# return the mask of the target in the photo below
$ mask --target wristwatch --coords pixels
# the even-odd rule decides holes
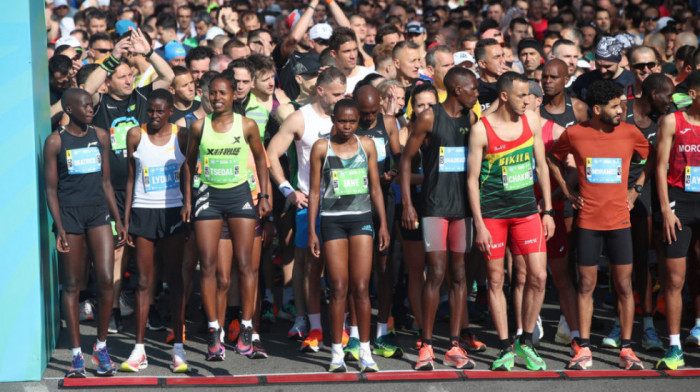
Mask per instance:
[[[547,210],[543,210],[542,213],[544,215],[548,215],[552,217],[556,216],[555,215],[555,211],[554,209],[551,209]]]
[[[638,184],[635,184],[633,187],[635,191],[639,194],[641,194],[643,190],[643,186]]]

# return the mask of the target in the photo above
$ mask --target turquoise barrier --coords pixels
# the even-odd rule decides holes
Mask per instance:
[[[0,45],[0,120],[3,126],[0,148],[0,183],[3,190],[0,194],[0,350],[0,381],[40,380],[55,345],[59,330],[58,280],[56,254],[50,229],[51,219],[46,206],[43,184],[43,164],[42,153],[43,141],[50,132],[48,73],[44,11],[44,0],[24,0],[9,2],[0,15],[0,35],[6,38]]]

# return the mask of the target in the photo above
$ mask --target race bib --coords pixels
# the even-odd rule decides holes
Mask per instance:
[[[377,151],[377,161],[380,162],[384,161],[386,158],[386,150],[384,138],[378,137],[376,138],[372,138],[373,142],[374,140],[375,147]]]
[[[213,184],[225,184],[235,182],[240,175],[240,165],[237,158],[216,158],[204,157],[202,169],[202,174],[206,180]]]
[[[180,174],[177,164],[171,164],[171,165],[148,167],[143,168],[144,187],[146,192],[160,191],[179,188],[180,184]]]
[[[124,157],[126,156],[127,142],[127,135],[130,128],[132,124],[120,124],[115,127],[110,128],[110,137],[112,149],[114,151],[119,151],[123,150]]]
[[[586,158],[586,178],[589,183],[605,183],[607,184],[622,183],[622,162],[621,158]]]
[[[518,164],[505,166],[502,167],[502,179],[505,191],[510,191],[518,190],[529,186],[533,186],[534,182],[534,179],[532,167],[532,163],[529,161]]]
[[[338,196],[349,195],[364,194],[368,192],[368,185],[367,168],[357,168],[355,169],[340,169],[332,171],[332,185],[334,190],[334,194]]]
[[[252,168],[248,168],[248,180],[251,193],[257,189],[257,185],[254,172]]]
[[[696,166],[686,166],[685,171],[685,186],[684,188],[686,192],[700,192],[700,167]]]
[[[438,168],[439,172],[465,172],[467,168],[467,151],[465,147],[442,147],[441,145],[439,152],[439,166]]]
[[[101,156],[99,147],[91,147],[68,150],[66,150],[66,161],[69,175],[84,174],[92,173],[101,171]]]
[[[199,157],[198,157],[196,165],[196,174],[194,174],[193,179],[193,188],[197,189],[200,187],[201,183],[200,177],[201,171],[201,162]]]

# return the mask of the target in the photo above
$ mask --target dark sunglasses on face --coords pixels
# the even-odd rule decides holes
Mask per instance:
[[[653,17],[645,17],[644,20],[647,21],[658,21],[659,19],[659,17],[657,16]]]
[[[651,70],[657,66],[657,63],[655,62],[649,62],[647,63],[637,63],[632,65],[633,68],[637,70],[642,71],[646,68],[647,68],[650,70]]]
[[[425,20],[426,23],[431,24],[439,22],[440,19],[435,17],[433,17]]]
[[[316,43],[322,46],[329,46],[330,42],[330,40],[322,39],[313,40],[316,42]]]
[[[94,48],[93,49],[93,50],[99,53],[104,53],[102,54],[110,53],[111,51],[111,49]]]

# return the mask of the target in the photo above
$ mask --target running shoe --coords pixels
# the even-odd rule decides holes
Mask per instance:
[[[344,348],[348,343],[349,341],[349,334],[347,330],[348,329],[343,328],[342,335],[341,343]]]
[[[334,373],[342,373],[347,372],[347,368],[345,363],[341,358],[340,362],[331,362],[329,366],[328,371]]]
[[[683,352],[681,348],[675,345],[670,345],[665,353],[663,358],[658,361],[655,367],[660,370],[676,370],[680,367],[685,367]]]
[[[295,306],[292,302],[288,302],[288,303],[283,304],[281,309],[278,313],[278,318],[281,319],[289,321],[294,321],[296,316],[296,310]]]
[[[252,341],[252,349],[250,353],[248,354],[248,358],[253,359],[264,359],[268,357],[268,355],[266,351],[263,347],[260,339],[257,339]]]
[[[611,331],[607,336],[602,339],[601,347],[608,348],[616,348],[620,347],[621,339],[621,334],[620,327],[618,323],[616,323]]]
[[[628,348],[622,348],[620,352],[619,361],[619,366],[626,370],[643,370],[644,368],[642,361],[637,357],[631,348],[627,347]]]
[[[401,358],[403,355],[403,349],[399,346],[395,340],[395,334],[392,332],[379,337],[375,341],[373,352],[376,355],[380,355],[386,358]]]
[[[206,361],[223,361],[225,358],[225,347],[221,343],[220,339],[222,328],[215,329],[213,328],[208,328],[208,334],[207,338],[208,344],[208,350],[205,357]]]
[[[145,353],[134,349],[127,360],[121,364],[120,371],[125,372],[137,372],[142,369],[147,369],[148,365],[147,357]]]
[[[313,329],[309,334],[305,340],[301,343],[300,351],[305,352],[312,352],[316,353],[323,348],[323,335],[321,329]]]
[[[573,357],[569,363],[566,368],[572,370],[585,370],[592,366],[592,355],[590,347],[581,347],[576,339],[572,339],[571,349]]]
[[[561,318],[558,325],[554,340],[555,343],[565,345],[570,345],[572,341],[571,336],[571,332],[567,322],[565,318]]]
[[[288,332],[288,338],[291,340],[304,340],[304,339],[308,332],[308,324],[305,317],[296,317],[295,322],[291,329]]]
[[[700,326],[696,325],[690,331],[689,335],[685,340],[684,342],[686,346],[691,346],[696,347],[700,346]]]
[[[538,316],[535,328],[533,332],[533,345],[535,346],[539,346],[540,341],[544,335],[544,331],[542,321],[540,316]]]
[[[350,337],[348,343],[344,349],[344,359],[347,361],[359,361],[359,349],[360,343],[358,338]]]
[[[378,372],[379,369],[376,363],[373,359],[370,351],[365,351],[361,347],[359,351],[360,353],[360,371],[364,373],[369,372]]]
[[[90,300],[85,300],[79,304],[79,321],[90,321],[94,320],[94,306]]]
[[[475,367],[475,363],[472,359],[468,358],[466,350],[458,346],[453,346],[445,355],[443,363],[447,366],[454,367],[458,369],[472,369]]]
[[[174,348],[173,353],[171,359],[170,369],[175,373],[189,373],[190,369],[188,363],[186,362],[184,349],[178,348]]]
[[[271,324],[275,323],[274,306],[273,304],[266,300],[262,300],[261,311],[261,322],[269,324]]]
[[[161,317],[155,306],[150,306],[147,322],[147,328],[152,331],[161,331],[166,329],[165,325],[162,321]]]
[[[92,357],[93,361],[97,366],[97,374],[101,376],[113,376],[117,371],[113,361],[112,361],[110,357],[108,348],[106,347],[98,350],[95,343],[93,347],[93,353]]]
[[[71,366],[68,372],[66,373],[65,378],[85,378],[87,377],[85,369],[85,362],[82,353],[73,356],[72,359]]]
[[[252,327],[242,327],[236,346],[236,350],[239,354],[243,355],[247,355],[251,354],[253,350],[252,347],[252,335],[253,331]]]
[[[134,309],[134,305],[133,307],[134,301],[132,294],[131,299],[128,297],[126,292],[122,292],[119,297],[119,305],[120,313],[122,317],[128,317],[134,314]]]
[[[496,371],[509,371],[513,369],[515,357],[513,351],[509,351],[501,350],[498,355],[498,356],[494,361],[491,366],[491,370]]]
[[[117,333],[122,331],[123,329],[121,314],[119,309],[113,309],[112,312],[108,326],[108,333],[112,334]]]
[[[227,332],[226,338],[230,343],[235,344],[239,336],[241,327],[240,322],[238,319],[233,319],[230,323],[227,329],[228,329],[228,334]]]
[[[486,350],[487,346],[482,342],[473,334],[467,330],[464,330],[460,335],[460,344],[466,348],[470,352],[482,352]]]
[[[418,358],[414,367],[415,370],[434,370],[434,364],[433,362],[434,358],[433,349],[431,345],[423,344],[419,351]]]
[[[416,342],[413,348],[414,350],[419,351],[422,346],[422,338],[419,331],[419,335],[417,337]]]
[[[530,370],[535,371],[542,370],[546,370],[546,364],[544,360],[540,357],[536,349],[525,344],[521,343],[519,338],[514,344],[514,353],[520,357],[526,360],[526,367]]]
[[[170,329],[167,337],[166,338],[166,343],[170,344],[174,344],[175,341],[174,336],[174,330],[172,329]],[[186,340],[186,334],[185,327],[183,324],[182,342],[183,344]]]
[[[646,351],[664,351],[664,347],[663,343],[658,336],[658,335],[654,327],[649,327],[644,330],[642,338],[642,343]]]

